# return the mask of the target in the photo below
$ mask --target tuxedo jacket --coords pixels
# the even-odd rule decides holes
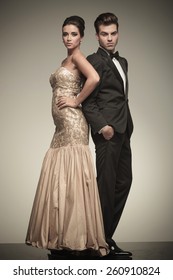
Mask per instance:
[[[92,134],[98,133],[100,129],[106,125],[110,125],[114,128],[115,132],[124,133],[127,129],[130,137],[133,130],[133,123],[130,112],[128,104],[128,79],[127,75],[128,67],[127,60],[124,58],[119,56],[119,62],[121,65],[126,77],[126,90],[124,90],[124,86],[123,81],[120,74],[112,60],[108,54],[100,47],[97,52],[92,54],[87,57],[87,59],[97,71],[100,77],[100,81],[98,85],[95,89],[83,103],[82,106],[83,112],[87,120],[91,127]]]

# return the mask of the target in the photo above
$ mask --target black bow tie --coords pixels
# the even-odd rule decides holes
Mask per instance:
[[[110,55],[111,59],[115,58],[115,59],[119,60],[119,52],[117,51],[114,53],[110,53]]]

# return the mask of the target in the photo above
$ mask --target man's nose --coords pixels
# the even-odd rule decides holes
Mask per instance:
[[[112,37],[110,33],[108,36],[108,41],[112,41]]]

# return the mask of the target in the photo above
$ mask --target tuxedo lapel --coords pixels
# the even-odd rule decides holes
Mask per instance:
[[[120,80],[123,86],[123,81],[121,76],[117,68],[111,58],[108,56],[108,64],[111,68],[114,73],[119,80],[119,82]]]
[[[124,88],[124,86],[122,78],[117,68],[111,58],[107,53],[106,51],[105,51],[101,48],[99,48],[97,52],[98,54],[102,56],[102,57],[107,63],[112,70],[116,77],[121,83],[123,88]],[[120,61],[119,61],[121,65],[126,77],[126,81],[127,81],[127,77],[126,68],[124,64],[124,62],[123,64],[121,58]],[[126,86],[126,90],[125,94],[127,94],[127,88]]]

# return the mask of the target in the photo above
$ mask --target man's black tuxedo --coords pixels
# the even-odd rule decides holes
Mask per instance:
[[[103,215],[106,239],[110,240],[115,231],[122,213],[130,188],[132,180],[131,159],[130,137],[133,130],[133,124],[128,103],[128,83],[127,70],[128,66],[126,58],[119,57],[119,62],[124,72],[126,79],[126,84],[125,91],[122,78],[120,74],[108,53],[100,47],[97,52],[87,57],[88,61],[92,64],[100,76],[100,80],[99,84],[87,99],[82,103],[83,112],[87,120],[91,127],[91,133],[96,149],[96,158],[97,178],[100,197]],[[114,129],[114,137],[110,140],[106,140],[99,132],[105,125],[111,125]]]
[[[83,103],[83,110],[86,117],[91,126],[92,130],[94,134],[98,132],[101,128],[108,124],[114,128],[116,132],[124,133],[128,125],[129,136],[133,130],[133,125],[129,109],[128,102],[128,83],[127,70],[128,66],[125,58],[119,57],[119,61],[121,65],[126,76],[126,92],[124,89],[123,81],[118,71],[110,57],[103,49],[99,48],[97,52],[87,57],[88,61],[92,64],[97,71],[100,77],[100,84],[87,99]]]

